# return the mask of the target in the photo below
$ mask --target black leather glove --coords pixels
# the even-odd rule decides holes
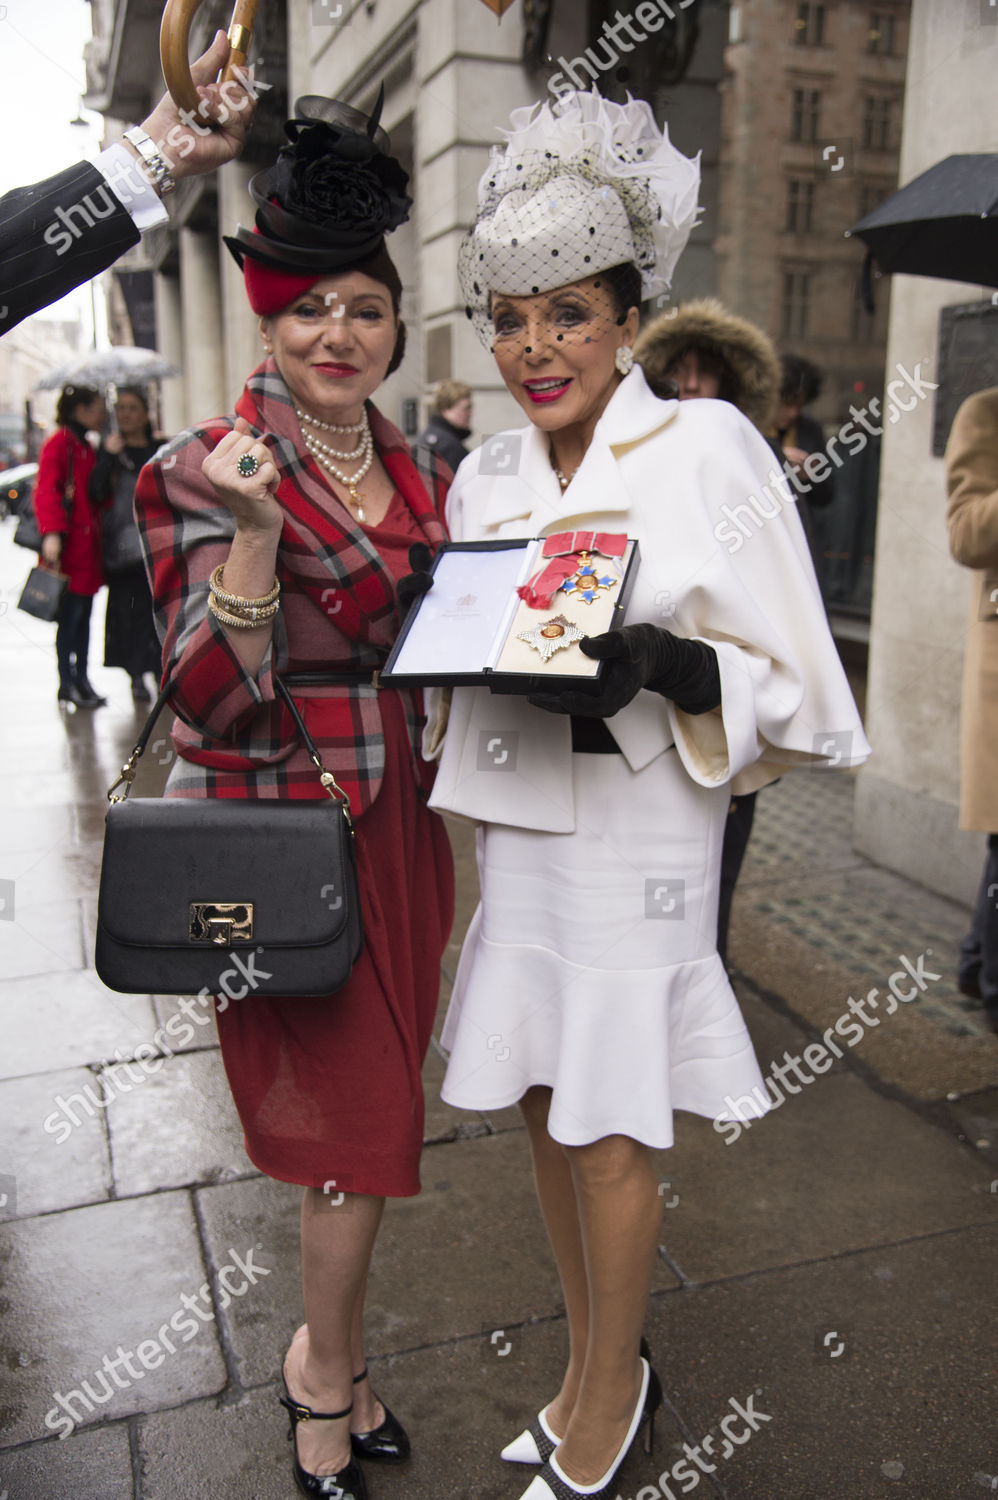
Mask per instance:
[[[410,546],[408,555],[411,572],[399,579],[396,588],[396,595],[399,609],[400,619],[404,621],[414,603],[432,588],[432,577],[429,571],[432,561],[432,552],[424,542],[416,542]]]
[[[580,641],[580,648],[587,656],[607,662],[599,682],[554,694],[542,693],[530,695],[528,701],[545,710],[587,717],[611,718],[645,687],[672,699],[683,712],[699,715],[721,704],[719,665],[715,651],[703,642],[684,639],[652,624],[636,624]]]

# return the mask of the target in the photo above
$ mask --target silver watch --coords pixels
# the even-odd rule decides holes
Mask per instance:
[[[176,182],[166,161],[149,135],[140,126],[132,126],[124,132],[124,139],[131,143],[139,153],[148,169],[152,185],[161,198],[176,189]]]

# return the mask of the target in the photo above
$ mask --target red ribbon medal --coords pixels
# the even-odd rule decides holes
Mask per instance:
[[[619,577],[600,570],[594,561],[593,554],[616,559],[623,557],[627,544],[627,535],[595,532],[571,531],[552,535],[545,539],[542,555],[547,560],[545,566],[525,585],[518,587],[517,594],[532,609],[546,610],[551,608],[556,593],[561,592],[567,596],[575,595],[583,602],[591,604],[600,593],[617,585]]]

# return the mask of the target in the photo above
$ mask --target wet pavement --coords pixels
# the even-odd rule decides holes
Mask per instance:
[[[852,778],[798,772],[762,793],[733,921],[730,959],[764,1074],[781,1079],[779,1108],[729,1142],[705,1120],[680,1115],[675,1149],[659,1157],[665,1215],[647,1331],[666,1394],[653,1456],[631,1453],[616,1481],[620,1500],[658,1500],[690,1493],[741,1500],[973,1499],[998,1490],[998,1039],[952,981],[965,912],[852,853]],[[169,1058],[154,1038],[181,1002],[110,993],[92,972],[92,940],[105,791],[132,744],[139,721],[124,673],[94,666],[90,676],[111,702],[95,714],[58,712],[53,631],[14,610],[30,558],[10,545],[10,522],[0,525],[0,1015],[0,1260],[3,1303],[0,1500],[285,1500],[295,1493],[275,1383],[289,1336],[301,1320],[297,1243],[298,1189],[261,1177],[246,1158],[207,1012],[194,1006],[188,1043]],[[416,1456],[403,1470],[367,1470],[372,1500],[517,1500],[531,1477],[498,1461],[498,1450],[555,1391],[566,1344],[562,1302],[536,1207],[519,1113],[467,1115],[439,1102],[442,1055],[435,1046],[426,1061],[427,1118],[422,1195],[388,1205],[369,1290],[368,1346],[374,1383],[411,1430]],[[468,831],[454,829],[460,888],[460,927],[445,958],[441,1005],[476,894]],[[170,754],[164,727],[155,737],[136,791],[152,795],[165,776]],[[95,608],[91,662],[100,662],[103,598]],[[876,988],[879,1006],[849,1012]]]

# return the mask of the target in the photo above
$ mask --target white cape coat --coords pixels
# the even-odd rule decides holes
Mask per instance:
[[[572,528],[623,531],[640,542],[640,572],[624,620],[647,621],[711,643],[720,663],[722,707],[701,716],[684,715],[671,701],[646,690],[607,722],[622,755],[572,754],[570,719],[483,688],[455,691],[431,805],[478,820],[481,902],[468,930],[443,1035],[450,1056],[441,1096],[455,1106],[481,1110],[510,1105],[536,1084],[552,1088],[547,1129],[556,1140],[576,1146],[617,1132],[660,1148],[673,1144],[673,1110],[685,1109],[723,1122],[758,1117],[769,1106],[752,1045],[716,948],[718,877],[730,786],[750,791],[796,763],[860,763],[869,751],[825,618],[804,536],[785,482],[762,494],[775,456],[735,407],[718,401],[663,402],[653,397],[637,367],[614,392],[578,472],[563,496],[550,464],[547,437],[533,425],[506,437],[507,472],[483,475],[478,452],[462,463],[450,494],[449,519],[455,538],[529,537]],[[484,751],[498,733],[509,750],[501,765]],[[439,738],[444,714],[438,712],[427,739]],[[767,520],[750,504],[753,494],[771,514]]]
[[[704,787],[731,782],[734,793],[758,789],[795,764],[859,765],[871,752],[830,633],[792,491],[768,444],[734,406],[717,400],[662,401],[654,397],[637,365],[609,401],[581,466],[564,494],[550,465],[548,437],[533,425],[505,435],[510,467],[502,473],[481,473],[481,449],[462,462],[448,499],[447,518],[454,540],[532,537],[577,527],[624,532],[640,541],[640,569],[624,623],[649,622],[712,644],[718,655],[722,688],[721,711],[692,717],[661,696],[644,690],[607,723],[632,771],[642,770],[674,744],[689,775]],[[569,719],[535,708],[524,699],[467,687],[454,691],[431,806],[474,819],[551,832],[574,830]],[[479,754],[487,738],[510,731],[518,732],[516,771],[499,775]],[[425,753],[438,751],[445,712],[439,695],[431,694]]]

